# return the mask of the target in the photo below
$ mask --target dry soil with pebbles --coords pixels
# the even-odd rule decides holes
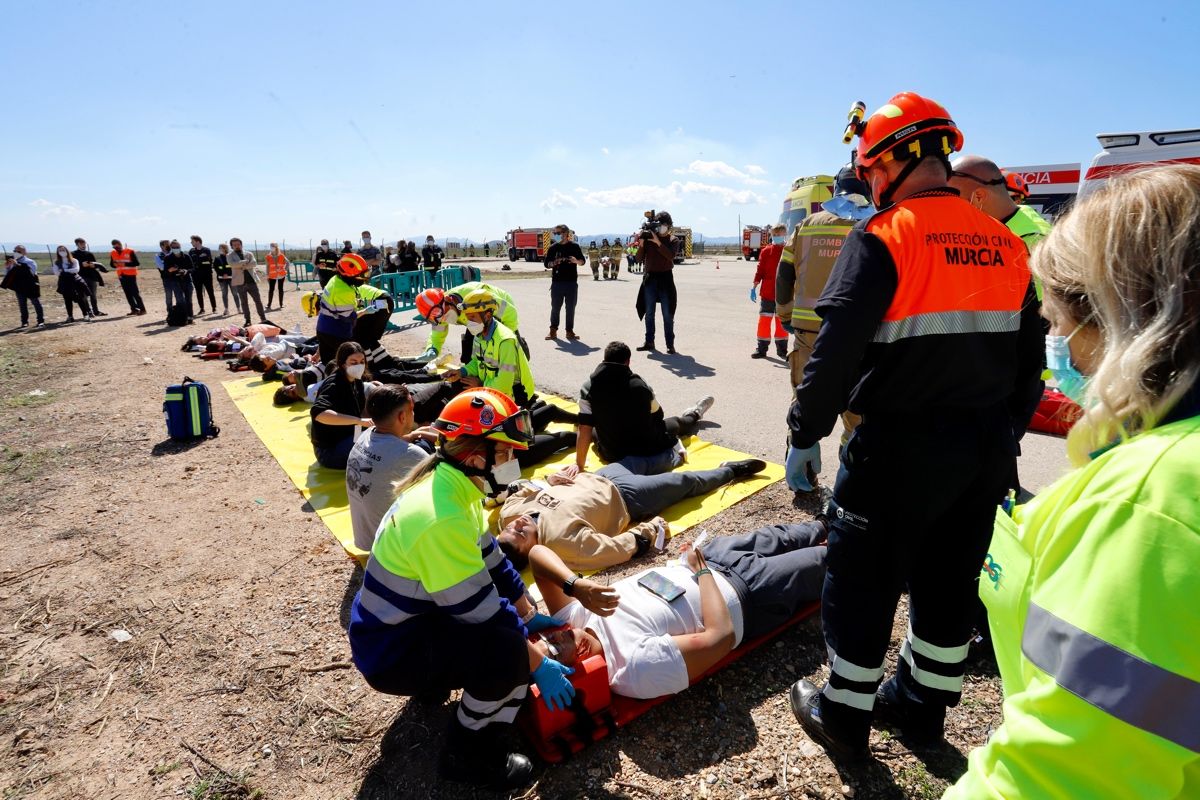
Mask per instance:
[[[437,780],[435,756],[452,707],[426,708],[371,691],[350,665],[344,625],[360,575],[219,387],[232,374],[179,351],[186,332],[221,321],[203,317],[193,329],[169,329],[162,324],[162,297],[148,286],[146,317],[119,317],[121,302],[111,286],[103,301],[114,317],[18,332],[12,294],[0,298],[0,507],[7,539],[0,557],[0,781],[4,798],[377,798],[490,796]],[[826,673],[819,622],[813,618],[560,766],[541,768],[535,785],[519,797],[934,798],[965,768],[965,756],[999,720],[999,683],[984,659],[972,660],[963,703],[950,713],[946,746],[916,753],[885,731],[872,733],[873,760],[862,768],[840,769],[803,735],[788,709],[785,690],[801,676],[821,681]],[[186,375],[212,386],[220,437],[190,446],[167,441],[161,410],[163,388]],[[715,534],[737,532],[775,521],[812,517],[818,498],[796,501],[780,482],[722,513],[705,526]],[[893,634],[893,659],[904,629],[902,605]],[[64,316],[48,291],[47,318]],[[648,565],[649,559],[613,572],[612,578]],[[673,541],[664,560],[692,533]]]

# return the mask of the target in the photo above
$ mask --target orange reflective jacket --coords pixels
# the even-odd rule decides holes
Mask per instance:
[[[277,256],[267,254],[266,258],[268,279],[277,279],[286,277],[288,260],[282,252]]]
[[[113,249],[110,253],[110,258],[116,270],[117,276],[137,276],[139,267],[129,264],[133,260],[134,252],[131,248],[125,248],[119,251]]]

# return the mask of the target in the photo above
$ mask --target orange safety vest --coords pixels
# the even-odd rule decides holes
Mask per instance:
[[[116,268],[116,272],[118,276],[136,276],[138,273],[138,267],[128,264],[132,259],[134,252],[131,248],[125,248],[120,251],[112,250],[110,253],[110,257]]]
[[[995,333],[1017,331],[1020,325],[1020,313],[1031,277],[1028,265],[1028,253],[1020,238],[999,222],[979,212],[957,196],[937,195],[910,198],[872,217],[865,227],[888,247],[898,271],[898,286],[873,341],[885,344],[909,338],[933,334]]]
[[[269,252],[266,256],[267,270],[267,275],[268,279],[277,279],[286,277],[286,271],[288,262],[286,257],[282,252],[277,256],[272,256]]]

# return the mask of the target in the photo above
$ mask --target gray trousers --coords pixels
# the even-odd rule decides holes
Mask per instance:
[[[822,543],[826,535],[822,524],[815,522],[766,526],[745,534],[716,537],[703,546],[702,551],[711,568],[725,576],[735,588],[742,602],[745,641],[775,629],[796,614],[801,608],[821,598],[825,574],[826,546]]]
[[[631,518],[637,522],[654,517],[670,506],[684,499],[708,493],[721,486],[731,482],[735,478],[732,469],[725,467],[702,471],[680,471],[651,475],[636,474],[619,463],[612,463],[598,470],[596,474],[613,482],[625,503]]]

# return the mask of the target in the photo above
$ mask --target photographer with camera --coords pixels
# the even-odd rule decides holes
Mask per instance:
[[[655,351],[655,307],[662,304],[664,336],[668,354],[676,354],[673,320],[677,305],[677,294],[673,279],[674,260],[679,244],[678,240],[669,234],[673,223],[669,212],[645,211],[646,222],[642,225],[638,250],[638,259],[643,265],[644,274],[636,305],[639,317],[645,320],[645,343],[637,351]]]

